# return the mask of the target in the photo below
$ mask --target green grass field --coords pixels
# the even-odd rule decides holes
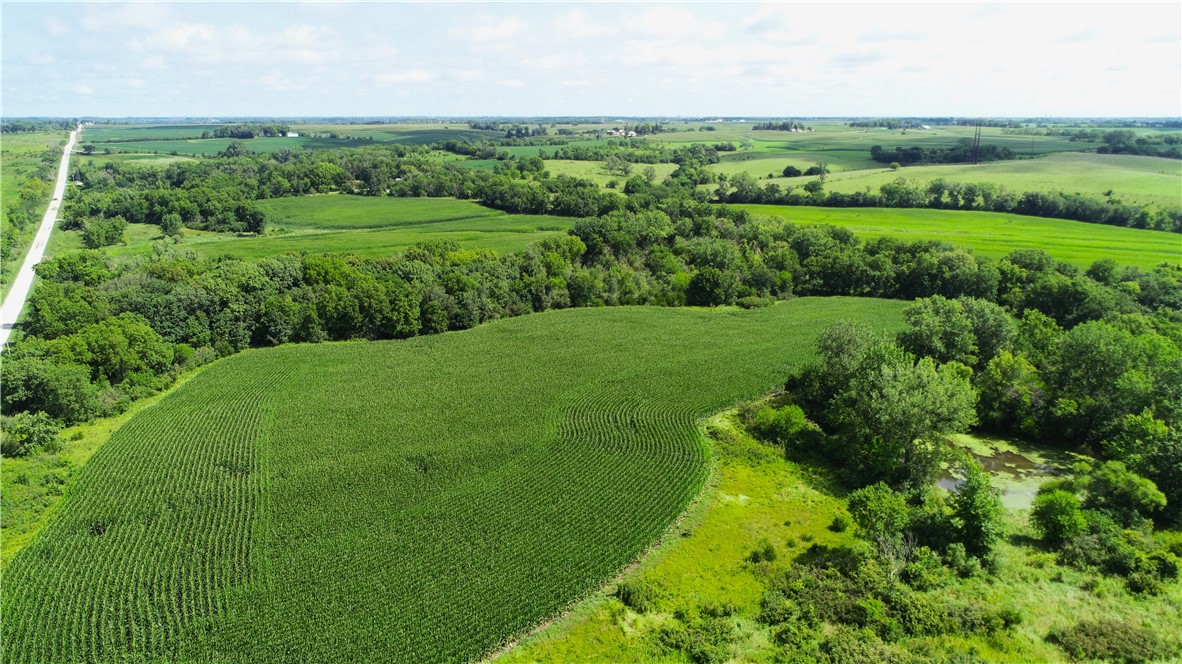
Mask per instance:
[[[274,228],[315,228],[334,229],[357,228],[378,228],[425,224],[500,216],[505,214],[472,202],[448,198],[399,198],[355,196],[330,194],[326,195],[279,198],[259,201],[256,207],[267,215],[268,226]]]
[[[57,151],[50,172],[42,176],[51,186],[44,203],[47,207],[62,149],[68,139],[68,132],[38,132],[15,134],[4,134],[0,144],[0,219],[7,219],[7,207],[17,199],[22,186],[29,178],[39,173],[42,154],[49,150]],[[24,258],[29,243],[34,236],[45,210],[43,205],[36,213],[34,218],[19,234],[14,258],[0,265],[0,299],[7,295],[11,282]]]
[[[1182,236],[1172,233],[999,213],[916,209],[862,208],[830,208],[760,205],[736,205],[754,215],[776,217],[802,224],[827,224],[847,228],[864,238],[888,236],[906,240],[940,240],[970,249],[981,255],[997,259],[1016,249],[1026,248],[1043,249],[1057,259],[1085,268],[1097,259],[1112,258],[1121,264],[1150,269],[1164,262],[1179,264],[1182,260]]]
[[[901,301],[805,298],[759,310],[630,308],[566,310],[511,319],[466,331],[393,342],[325,344],[245,352],[212,366],[117,430],[79,473],[44,529],[6,567],[2,633],[8,662],[77,661],[466,661],[491,651],[594,589],[644,552],[689,503],[708,473],[709,449],[700,436],[701,418],[773,387],[810,356],[816,335],[836,318],[853,318],[890,331],[901,327]]]
[[[84,127],[78,144],[134,140],[140,141],[197,138],[207,131],[211,134],[226,123],[199,124],[149,125],[142,124],[122,125],[89,125]]]
[[[825,184],[827,190],[848,193],[869,189],[877,193],[880,186],[902,176],[923,185],[938,178],[967,183],[995,183],[1015,192],[1036,191],[1056,191],[1083,194],[1101,199],[1110,189],[1116,198],[1128,203],[1149,204],[1166,209],[1182,209],[1182,161],[1157,157],[1076,153],[1062,153],[1031,160],[1001,161],[970,165],[941,165],[909,167],[894,171],[883,168],[830,175]],[[779,184],[802,184],[811,178],[776,179]]]
[[[650,164],[634,164],[629,177],[606,173],[603,169],[603,162],[593,161],[553,160],[545,160],[545,166],[552,176],[565,175],[590,180],[604,188],[613,179],[618,185],[618,190],[622,191],[624,183],[631,177],[644,174],[645,169]],[[660,182],[678,168],[675,164],[661,163],[651,165],[656,173],[656,183]]]
[[[317,125],[292,125],[291,130],[300,136],[257,138],[242,141],[251,152],[270,152],[284,148],[321,149],[362,146],[385,143],[392,144],[424,145],[448,139],[477,141],[503,139],[503,133],[472,130],[465,125],[414,124],[358,125],[321,124]],[[86,127],[80,138],[80,144],[93,143],[101,151],[106,148],[125,153],[170,154],[174,152],[182,156],[214,155],[223,150],[235,139],[227,138],[199,139],[203,131],[215,131],[219,124],[199,125],[102,125]],[[329,138],[327,133],[336,133],[339,138]]]
[[[174,154],[181,156],[213,156],[223,151],[233,142],[240,139],[222,138],[188,139],[134,141],[101,144],[104,148],[109,147],[118,152],[141,153],[152,153],[166,155]],[[306,149],[310,150],[365,146],[375,144],[369,141],[361,139],[336,139],[298,136],[300,137],[262,137],[241,141],[247,151],[259,153],[267,153],[286,148],[291,149]]]
[[[256,203],[268,216],[268,232],[262,236],[229,234],[185,229],[180,243],[174,245],[177,249],[193,252],[202,257],[231,256],[241,258],[256,258],[292,253],[346,253],[371,257],[395,255],[418,243],[435,240],[456,241],[462,248],[489,249],[502,254],[523,249],[530,244],[546,237],[564,234],[575,222],[575,218],[546,215],[513,215],[490,209],[471,202],[445,198],[384,198],[338,195],[320,195],[263,200]],[[117,259],[149,255],[155,250],[153,245],[164,239],[157,226],[131,223],[125,234],[126,244],[107,247],[105,252]],[[82,248],[81,231],[57,231],[51,238],[48,254]]]
[[[195,161],[195,157],[175,155],[151,153],[112,152],[111,154],[105,154],[100,151],[92,155],[74,154],[80,163],[106,164],[111,162],[120,164],[131,163],[138,165],[161,166],[166,166],[173,163]]]

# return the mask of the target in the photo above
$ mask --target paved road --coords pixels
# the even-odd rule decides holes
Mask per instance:
[[[33,267],[42,259],[61,204],[68,175],[69,158],[76,141],[79,129],[71,132],[61,160],[52,199],[23,263],[0,309],[0,349],[6,345],[13,327],[23,308],[34,278]]]

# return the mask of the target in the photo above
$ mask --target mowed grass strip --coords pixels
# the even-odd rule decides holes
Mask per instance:
[[[1120,264],[1149,269],[1164,263],[1182,264],[1182,234],[1000,213],[944,210],[876,208],[824,208],[800,206],[735,205],[755,215],[780,218],[799,224],[827,224],[850,229],[862,238],[885,236],[906,240],[939,240],[970,249],[981,255],[998,259],[1016,249],[1042,249],[1057,259],[1085,268],[1098,259],[1111,258]]]
[[[335,229],[352,228],[378,228],[492,217],[506,214],[472,202],[448,198],[396,198],[329,194],[261,200],[255,206],[267,215],[268,225],[274,227]]]
[[[805,298],[760,310],[627,308],[565,310],[511,319],[464,331],[402,341],[294,346],[244,352],[206,370],[116,432],[86,467],[45,530],[8,565],[2,602],[5,661],[448,662],[473,660],[556,613],[636,559],[684,509],[706,477],[710,453],[700,435],[701,418],[780,384],[787,372],[810,359],[817,334],[837,318],[853,318],[893,332],[901,327],[902,301]]]

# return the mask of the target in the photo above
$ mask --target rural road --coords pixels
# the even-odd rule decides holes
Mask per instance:
[[[33,268],[42,259],[61,204],[68,175],[69,158],[81,127],[71,132],[62,156],[51,201],[32,243],[5,299],[0,307],[0,350],[6,345],[12,330],[23,308],[32,284],[34,276]]]

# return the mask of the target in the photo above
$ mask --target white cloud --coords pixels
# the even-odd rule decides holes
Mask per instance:
[[[662,5],[636,15],[625,18],[625,29],[632,33],[687,37],[692,36],[699,40],[716,38],[727,28],[723,21],[703,18],[698,12],[673,6]]]
[[[371,76],[371,80],[382,85],[388,85],[400,83],[420,83],[429,82],[433,78],[430,72],[423,70],[411,70],[407,71],[382,73]]]
[[[303,25],[286,27],[276,32],[262,33],[244,25],[219,26],[208,23],[176,23],[153,31],[141,39],[132,40],[130,47],[133,51],[151,54],[143,62],[161,58],[161,53],[182,57],[193,63],[271,65],[291,64],[303,66],[319,65],[341,62],[345,49],[335,32],[323,28]]]
[[[138,89],[146,87],[146,82],[141,78],[131,78],[126,80],[126,84],[128,87]]]
[[[60,37],[70,33],[70,27],[65,23],[51,16],[50,18],[46,19],[45,26],[46,32],[53,37]]]
[[[609,22],[600,22],[590,16],[580,8],[575,8],[555,18],[553,22],[554,31],[564,39],[579,39],[593,37],[600,37],[617,33],[618,29]]]
[[[75,94],[89,96],[95,94],[95,91],[91,86],[83,84],[77,84],[72,87],[72,89]]]
[[[927,34],[921,31],[913,30],[901,30],[897,31],[874,31],[864,34],[859,40],[868,43],[875,43],[899,41],[909,42],[924,41],[927,39]]]
[[[88,6],[81,19],[81,27],[87,32],[113,32],[131,29],[155,29],[161,27],[168,21],[170,14],[168,8],[160,4],[148,2],[134,2],[132,3],[95,3]]]
[[[528,25],[525,20],[515,17],[508,17],[500,20],[486,18],[474,25],[458,25],[449,30],[449,35],[459,40],[485,46],[500,47],[506,46],[519,35],[527,31]]]

